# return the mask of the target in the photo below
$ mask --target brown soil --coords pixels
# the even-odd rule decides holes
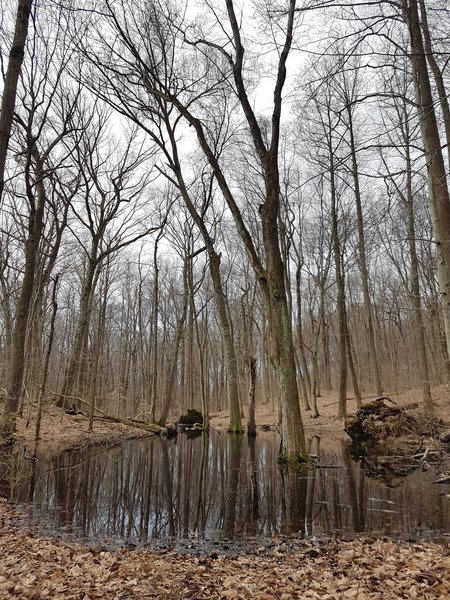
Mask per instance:
[[[40,435],[36,454],[54,455],[67,449],[83,446],[102,444],[117,444],[124,440],[154,435],[140,429],[103,420],[94,420],[92,433],[88,431],[88,419],[82,415],[69,415],[52,404],[44,406],[41,424]],[[32,452],[34,447],[35,427],[35,417],[33,413],[29,419],[25,417],[17,419],[17,426],[16,439],[19,444],[24,446],[28,453]]]

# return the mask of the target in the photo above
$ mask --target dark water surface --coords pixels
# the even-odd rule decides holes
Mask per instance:
[[[97,447],[63,453],[52,461],[26,462],[27,467],[11,488],[11,499],[27,505],[30,524],[95,542],[146,544],[159,548],[170,541],[181,544],[251,539],[266,542],[284,535],[298,537],[367,534],[421,537],[445,536],[450,526],[450,486],[432,485],[439,468],[431,466],[427,471],[417,470],[391,487],[368,477],[358,463],[351,459],[345,442],[330,442],[316,437],[308,441],[310,452],[318,455],[321,468],[284,468],[277,464],[279,436],[271,432],[260,433],[250,444],[245,436],[231,437],[223,432],[213,430],[208,434],[192,440],[181,434],[175,442],[157,438],[133,441],[114,448]]]

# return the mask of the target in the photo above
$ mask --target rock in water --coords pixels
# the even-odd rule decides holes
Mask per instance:
[[[181,416],[177,424],[187,427],[192,427],[196,425],[203,426],[204,421],[202,413],[194,409],[188,409],[187,414]]]

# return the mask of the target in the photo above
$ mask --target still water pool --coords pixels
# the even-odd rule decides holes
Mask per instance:
[[[437,466],[424,470],[418,469],[404,479],[397,479],[389,485],[368,477],[358,462],[351,460],[346,443],[313,438],[308,440],[309,452],[318,456],[319,468],[284,468],[277,463],[279,436],[272,432],[262,432],[250,443],[245,436],[231,437],[221,431],[211,430],[210,434],[191,439],[181,434],[174,442],[156,438],[129,442],[116,447],[96,447],[62,453],[51,461],[23,461],[26,466],[15,478],[9,494],[12,499],[27,506],[30,524],[85,540],[111,544],[118,543],[147,544],[157,547],[169,543],[195,543],[205,540],[211,543],[227,540],[273,540],[285,536],[346,536],[360,533],[409,537],[445,537],[450,528],[450,486],[433,484],[439,471]]]

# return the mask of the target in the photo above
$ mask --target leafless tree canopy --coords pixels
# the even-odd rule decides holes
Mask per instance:
[[[449,51],[450,12],[443,0],[332,0],[246,2],[210,0],[180,2],[91,0],[45,4],[19,1],[14,9],[2,0],[2,100],[0,116],[0,369],[4,435],[12,433],[17,413],[32,415],[46,402],[89,407],[90,426],[97,411],[161,424],[190,407],[203,412],[230,411],[229,432],[243,432],[242,408],[267,403],[280,408],[281,459],[306,459],[302,415],[319,416],[321,390],[338,389],[337,417],[346,417],[349,396],[359,405],[365,397],[416,386],[423,390],[423,412],[433,413],[433,386],[450,380],[450,204],[448,177],[450,164]]]

